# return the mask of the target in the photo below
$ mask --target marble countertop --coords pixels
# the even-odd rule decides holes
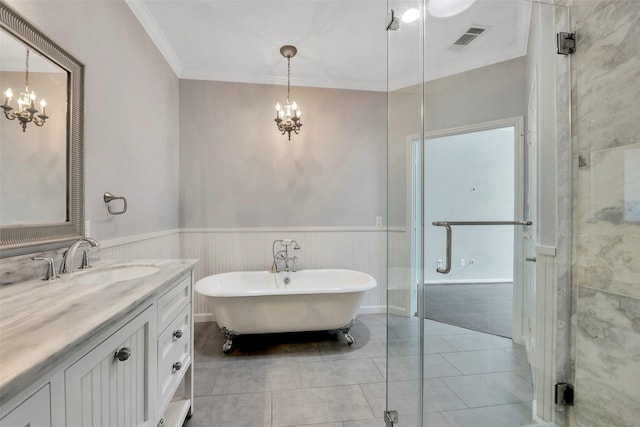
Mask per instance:
[[[107,330],[142,306],[161,294],[165,289],[187,274],[197,264],[198,260],[138,260],[129,262],[103,262],[86,271],[65,275],[53,281],[32,280],[0,287],[0,401],[6,401],[16,395],[92,338]],[[151,265],[159,267],[158,271],[144,277],[109,283],[89,283],[79,277],[120,265]]]

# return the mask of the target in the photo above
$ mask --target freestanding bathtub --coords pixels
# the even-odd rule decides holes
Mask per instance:
[[[354,340],[349,332],[354,323],[364,292],[377,286],[376,280],[369,275],[358,271],[335,269],[317,269],[292,272],[282,272],[274,273],[267,271],[233,272],[213,275],[200,279],[195,286],[195,291],[211,299],[216,322],[227,339],[222,349],[226,353],[231,351],[234,338],[242,334],[252,334],[340,329],[343,333],[348,344],[352,344]]]

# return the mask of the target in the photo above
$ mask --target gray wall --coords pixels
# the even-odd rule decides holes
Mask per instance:
[[[526,115],[526,57],[522,57],[435,80],[425,83],[425,131],[427,132],[510,117]]]
[[[90,234],[100,240],[176,228],[178,224],[178,79],[127,6],[124,1],[49,1],[9,0],[8,4],[86,65],[84,141],[85,145],[85,217],[91,221]],[[127,196],[129,207],[127,214],[115,217],[108,214],[101,195],[106,191]]]
[[[286,86],[187,80],[180,80],[180,223],[181,227],[374,226],[376,216],[386,216],[386,93],[378,92],[292,87],[292,97],[301,109],[303,126],[299,135],[292,135],[291,141],[277,131],[275,121],[275,102],[283,104],[286,98]]]
[[[428,132],[511,117],[526,115],[526,58],[522,57],[451,76],[426,82],[424,86],[424,105],[425,117],[424,130]],[[420,133],[420,120],[421,84],[391,92],[389,96],[390,109],[389,142],[389,193],[390,225],[404,226],[407,219],[405,208],[407,204],[407,137]]]

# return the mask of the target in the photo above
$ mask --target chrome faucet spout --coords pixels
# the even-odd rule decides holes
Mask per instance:
[[[76,254],[77,249],[82,245],[87,244],[91,247],[99,247],[99,243],[92,238],[88,237],[82,237],[74,242],[68,249],[64,252],[60,267],[60,273],[72,273],[74,270],[74,262]],[[89,265],[87,261],[85,268]]]

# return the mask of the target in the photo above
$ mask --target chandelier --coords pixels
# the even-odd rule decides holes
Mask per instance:
[[[5,93],[6,96],[5,103],[1,106],[7,119],[12,120],[18,119],[25,133],[26,129],[28,123],[32,122],[38,126],[43,126],[48,117],[45,112],[46,102],[43,98],[40,102],[42,111],[40,115],[35,107],[36,96],[34,92],[29,93],[29,50],[27,47],[26,54],[25,89],[25,91],[20,93],[17,103],[19,108],[16,110],[10,105],[13,94],[11,88],[8,88]]]
[[[276,104],[276,116],[275,121],[278,129],[283,136],[286,132],[288,135],[288,139],[291,140],[291,131],[298,135],[302,124],[300,120],[301,113],[295,101],[290,104],[290,59],[296,55],[298,49],[294,46],[286,45],[280,48],[280,52],[287,60],[288,65],[287,92],[286,105],[283,109],[279,103]]]

